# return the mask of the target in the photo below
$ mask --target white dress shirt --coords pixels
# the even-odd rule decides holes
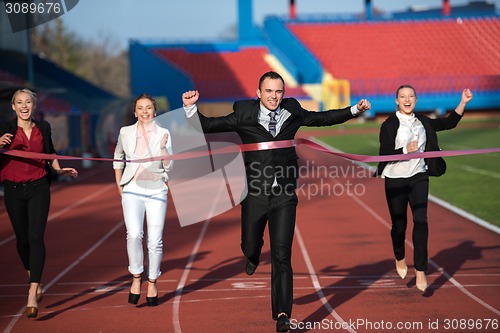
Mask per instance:
[[[418,142],[418,148],[417,152],[424,152],[426,143],[426,131],[421,122],[414,114],[408,115],[402,113],[398,111],[396,114],[400,123],[395,140],[395,149],[403,148],[403,153],[408,154],[406,147],[408,143],[417,140]],[[409,178],[418,173],[424,172],[428,169],[423,158],[418,158],[409,160],[392,162],[388,163],[383,172],[381,177],[398,178]]]

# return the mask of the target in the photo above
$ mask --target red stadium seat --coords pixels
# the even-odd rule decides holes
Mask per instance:
[[[225,99],[252,98],[256,97],[256,90],[258,80],[261,74],[272,69],[265,61],[264,56],[269,53],[267,47],[247,47],[235,52],[228,51],[214,52],[190,53],[183,49],[158,48],[154,51],[162,57],[188,73],[194,82],[197,89],[203,91],[204,98],[209,99]],[[299,88],[297,89],[287,89],[287,95],[296,95],[305,96],[306,94]]]
[[[292,22],[287,25],[300,41],[316,55],[323,67],[335,77],[351,80],[351,93],[356,95],[367,94],[393,94],[398,85],[405,83],[419,85],[418,91],[430,93],[444,93],[462,89],[464,85],[471,84],[489,90],[500,90],[498,79],[500,75],[500,20],[495,17],[491,18],[463,19],[459,20],[451,19],[342,23],[308,23]],[[486,75],[490,79],[483,79]]]

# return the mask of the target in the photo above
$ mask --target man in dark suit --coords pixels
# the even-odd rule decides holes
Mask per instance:
[[[258,266],[266,223],[269,222],[269,228],[272,268],[271,286],[272,306],[272,318],[277,321],[275,329],[279,332],[289,331],[291,324],[289,318],[291,314],[293,298],[293,280],[291,262],[291,251],[295,225],[297,200],[298,158],[294,147],[279,149],[262,150],[245,152],[244,157],[247,176],[248,194],[241,204],[242,231],[241,236],[241,248],[247,260],[246,273],[251,276]],[[187,91],[182,96],[183,104],[188,117],[198,114],[202,128],[205,133],[236,131],[244,144],[293,139],[300,126],[327,126],[342,123],[369,109],[371,104],[365,99],[359,101],[357,105],[338,110],[331,110],[323,112],[314,112],[303,109],[297,100],[292,98],[283,98],[285,90],[283,78],[277,72],[267,72],[260,79],[257,91],[258,99],[237,101],[233,106],[234,112],[222,117],[206,117],[197,111],[196,103],[200,97],[198,91]]]

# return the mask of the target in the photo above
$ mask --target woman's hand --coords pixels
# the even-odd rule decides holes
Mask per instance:
[[[4,135],[0,137],[0,148],[2,148],[6,145],[11,144],[12,139],[13,135],[10,133],[5,133]]]
[[[413,141],[409,143],[408,143],[406,147],[407,153],[413,153],[417,151],[418,149],[418,141]]]
[[[70,176],[74,178],[76,178],[78,175],[78,173],[76,169],[72,168],[62,168],[57,170],[56,171],[57,175],[62,176]]]
[[[160,142],[160,148],[165,148],[166,151],[166,147],[168,140],[169,136],[168,133],[165,133]]]
[[[471,100],[472,100],[473,95],[470,89],[464,89],[462,93],[462,100],[461,98],[462,103],[466,104]]]
[[[463,115],[465,110],[465,107],[468,102],[472,100],[473,95],[470,89],[467,88],[462,91],[462,95],[461,100],[459,104],[455,110],[456,113],[460,115]]]

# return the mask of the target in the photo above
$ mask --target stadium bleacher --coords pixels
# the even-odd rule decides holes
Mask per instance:
[[[255,98],[256,84],[260,76],[264,72],[272,70],[269,64],[265,62],[265,57],[269,52],[267,47],[245,47],[235,51],[207,52],[189,52],[188,50],[180,48],[158,48],[152,51],[172,64],[179,67],[190,76],[195,83],[195,88],[203,92],[204,99],[211,100],[220,100],[248,98]],[[307,95],[299,88],[287,88],[287,94],[304,97]]]
[[[393,94],[396,87],[405,82],[412,82],[418,91],[435,94],[454,92],[463,88],[465,84],[475,90],[492,91],[499,91],[500,65],[500,19],[496,18],[487,18],[410,20],[334,23],[308,23],[292,22],[288,24],[289,29],[314,53],[325,69],[335,77],[345,78],[351,81],[351,92],[355,95],[378,95]]]
[[[132,90],[135,95],[146,90],[165,96],[172,107],[180,107],[178,96],[183,90],[200,89],[206,102],[229,102],[243,98],[255,98],[256,82],[262,73],[269,70],[284,72],[297,86],[287,85],[286,95],[315,102],[321,108],[335,100],[335,94],[342,97],[335,87],[342,86],[339,91],[348,93],[336,104],[348,103],[368,96],[376,107],[365,115],[372,118],[376,112],[392,112],[394,105],[394,92],[402,84],[412,84],[421,97],[416,111],[452,110],[456,105],[456,97],[464,87],[472,89],[475,95],[471,108],[487,110],[499,108],[500,75],[500,21],[494,5],[477,1],[451,9],[451,15],[444,15],[439,7],[395,13],[383,13],[371,19],[359,14],[333,18],[323,14],[293,18],[270,16],[265,18],[260,31],[260,39],[247,40],[243,39],[227,43],[159,44],[134,41],[131,45]],[[149,83],[148,76],[156,74],[159,81]],[[277,66],[267,61],[270,57],[276,60]],[[256,28],[248,25],[249,31]],[[239,27],[240,34],[245,28]]]

